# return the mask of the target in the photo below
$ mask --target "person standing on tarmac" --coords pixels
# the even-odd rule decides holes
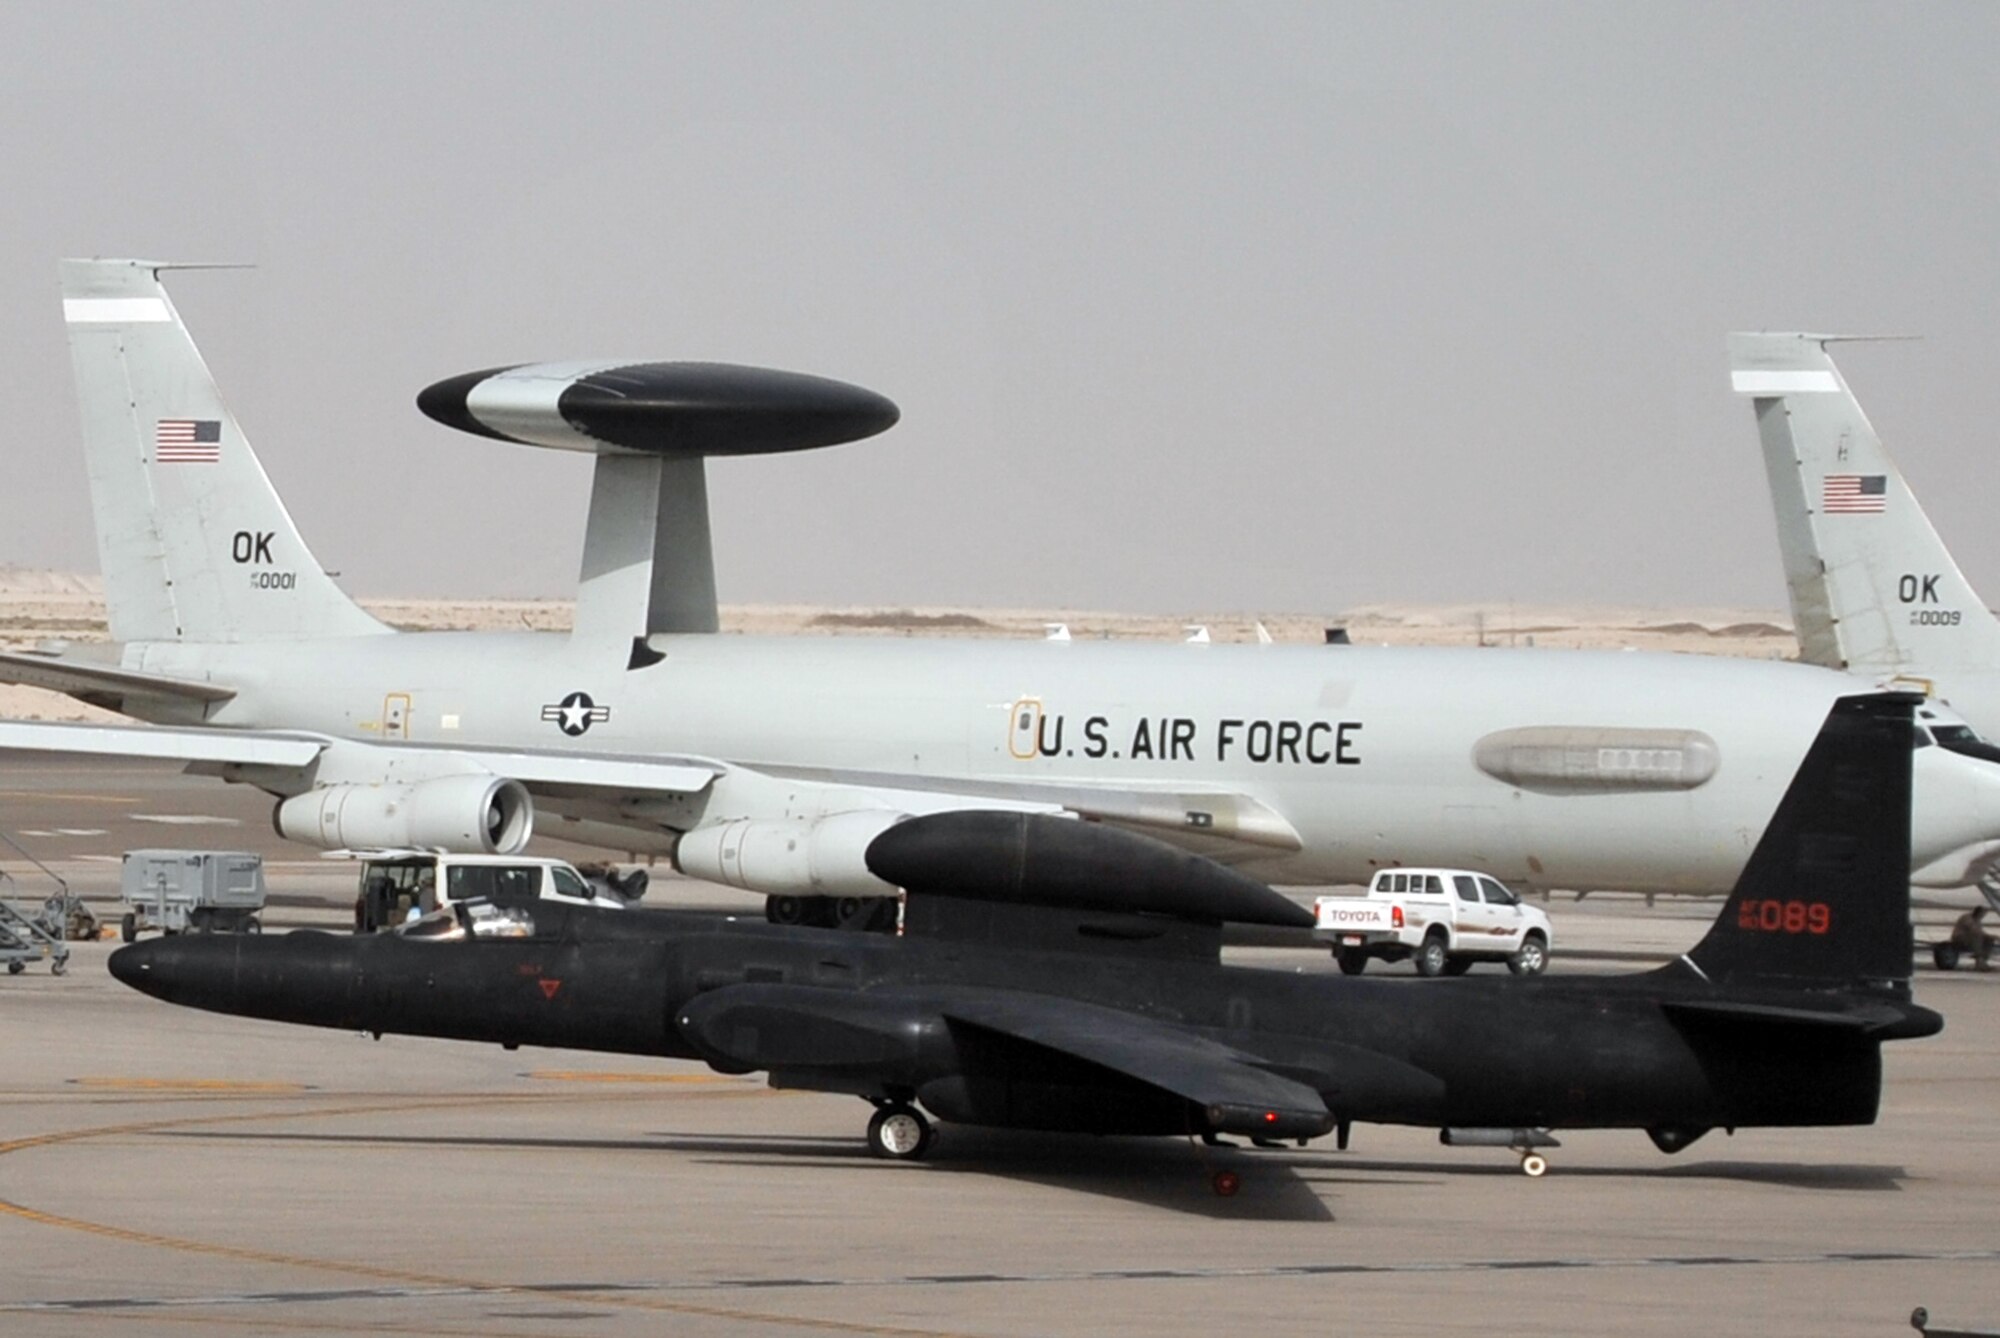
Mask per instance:
[[[1950,939],[1951,946],[1963,953],[1973,954],[1977,971],[1991,970],[1989,963],[1996,937],[1984,929],[1983,921],[1988,908],[1980,905],[1960,916],[1955,922]]]

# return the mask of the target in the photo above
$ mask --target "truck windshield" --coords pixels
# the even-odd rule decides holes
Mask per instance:
[[[455,865],[449,867],[447,873],[447,895],[453,901],[479,899],[508,904],[532,903],[540,894],[541,870],[539,866]]]

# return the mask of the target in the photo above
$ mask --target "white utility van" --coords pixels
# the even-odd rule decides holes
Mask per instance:
[[[1413,957],[1420,975],[1460,975],[1478,961],[1505,962],[1516,975],[1534,975],[1545,969],[1553,940],[1548,916],[1539,908],[1528,906],[1493,877],[1473,870],[1438,868],[1403,868],[1378,871],[1364,897],[1328,896],[1317,898],[1315,936],[1328,943],[1343,974],[1359,974],[1372,957],[1391,962]]]

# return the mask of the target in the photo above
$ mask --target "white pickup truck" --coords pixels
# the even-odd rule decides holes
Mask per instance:
[[[460,900],[481,899],[510,905],[539,900],[621,909],[642,896],[648,883],[645,870],[634,870],[621,878],[608,872],[594,881],[565,860],[524,856],[473,855],[411,850],[356,852],[362,862],[355,911],[355,932],[366,933],[404,923],[414,906],[419,915]]]
[[[1516,975],[1533,975],[1545,970],[1552,942],[1549,919],[1541,909],[1528,906],[1495,879],[1478,871],[1438,868],[1379,870],[1365,896],[1328,896],[1317,898],[1315,936],[1329,943],[1341,972],[1359,975],[1373,956],[1390,962],[1413,956],[1419,975],[1460,975],[1478,961],[1504,961]]]

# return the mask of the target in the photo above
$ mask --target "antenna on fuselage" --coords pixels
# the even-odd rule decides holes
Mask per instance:
[[[844,443],[883,432],[900,418],[893,402],[862,388],[814,376],[728,364],[597,361],[489,369],[439,381],[418,394],[418,407],[429,417],[462,431],[519,444],[591,453],[596,457],[572,638],[630,650],[629,669],[661,658],[645,641],[656,634],[716,632],[719,626],[705,472],[708,457],[779,453]]]

